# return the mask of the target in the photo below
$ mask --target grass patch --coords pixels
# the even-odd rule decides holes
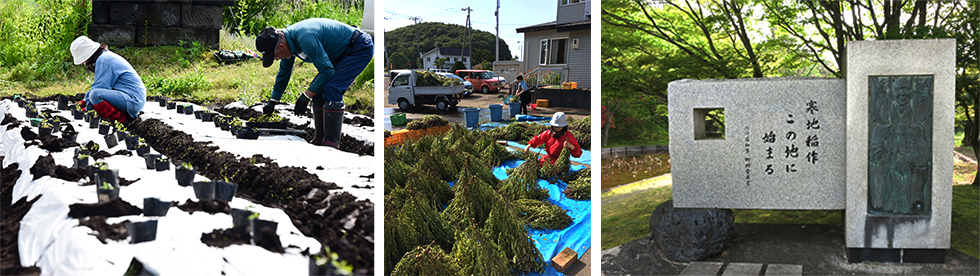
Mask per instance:
[[[612,248],[633,240],[650,235],[649,224],[650,216],[658,205],[672,198],[672,190],[670,186],[646,190],[625,196],[602,206],[601,227],[601,242],[602,250]],[[601,196],[604,200],[608,197],[618,195],[606,193]]]
[[[952,205],[951,230],[951,247],[961,251],[973,257],[980,258],[980,226],[980,186],[964,185],[953,186]]]

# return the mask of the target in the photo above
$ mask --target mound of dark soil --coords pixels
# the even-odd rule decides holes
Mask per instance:
[[[38,134],[33,131],[32,131],[30,127],[24,126],[21,131],[22,138],[26,141],[34,140],[39,138]]]
[[[264,228],[261,232],[255,233],[256,236],[260,236],[262,238],[256,240],[256,246],[259,246],[269,251],[277,253],[285,253],[284,249],[281,244],[279,237],[274,231],[269,228]]]
[[[103,150],[100,150],[95,153],[90,155],[92,158],[97,160],[100,159],[106,158],[111,156],[113,155]]]
[[[203,233],[201,237],[201,242],[209,246],[223,248],[231,245],[242,244],[250,244],[251,237],[246,225],[241,225],[237,227],[225,229],[217,229],[209,233]]]
[[[124,240],[129,236],[128,231],[125,225],[129,220],[110,225],[106,223],[106,217],[100,216],[91,216],[91,217],[79,219],[79,226],[86,226],[98,233],[94,234],[90,234],[100,239],[98,240],[104,244],[107,244],[106,239],[118,241]]]
[[[117,217],[132,215],[138,215],[142,214],[142,210],[126,202],[119,198],[118,198],[111,201],[102,203],[94,203],[90,204],[82,203],[71,204],[68,216],[72,218],[80,218],[92,216]]]
[[[0,214],[0,275],[40,275],[40,270],[37,266],[25,267],[21,266],[20,262],[18,241],[20,222],[40,196],[28,201],[26,197],[20,198],[17,202],[12,204],[12,191],[17,179],[21,174],[18,163],[14,163],[0,170],[0,206],[3,206],[3,210]]]
[[[340,150],[346,152],[354,153],[360,155],[365,155],[374,156],[374,149],[373,145],[369,145],[365,142],[354,138],[348,135],[343,134],[340,142],[341,146]],[[247,120],[254,117],[260,117],[262,113],[251,109],[235,108],[224,108],[217,111],[225,115],[237,117],[241,119]],[[308,134],[302,138],[308,141],[312,139],[315,132],[314,128],[310,127],[309,123],[303,125],[299,125],[292,123],[287,123],[287,127],[291,129],[304,130]],[[372,119],[360,117],[353,119],[344,118],[344,123],[351,124],[359,123],[365,125],[368,121],[372,127],[374,124]]]
[[[346,124],[354,125],[359,127],[366,126],[370,127],[374,126],[374,121],[368,118],[364,117],[354,117],[353,119],[347,118],[345,116],[343,123]]]
[[[76,182],[83,178],[87,177],[87,171],[83,168],[70,168],[61,165],[57,165],[55,169],[53,177],[61,179],[72,182]]]
[[[1,122],[0,120],[0,125],[6,125],[18,121],[9,113],[4,113],[4,117]]]
[[[192,214],[196,211],[201,211],[206,212],[210,214],[223,213],[230,215],[231,210],[227,202],[220,200],[194,201],[188,199],[184,204],[176,206],[181,210]]]
[[[58,136],[48,136],[50,137],[41,138],[42,145],[41,148],[46,150],[50,152],[60,152],[64,149],[79,146],[77,142],[67,140]]]
[[[31,168],[30,173],[34,175],[32,180],[36,180],[44,176],[54,175],[56,166],[52,155],[48,154],[47,156],[39,156],[35,163]]]
[[[111,155],[117,155],[132,156],[133,153],[130,151],[125,149],[121,149]]]
[[[146,119],[133,124],[129,129],[145,139],[150,146],[173,159],[189,162],[203,175],[212,179],[224,179],[239,185],[235,195],[264,205],[282,209],[303,234],[315,238],[354,266],[358,273],[365,274],[373,273],[374,245],[367,237],[373,236],[373,204],[369,201],[357,201],[355,197],[347,193],[328,194],[328,190],[340,188],[336,184],[325,182],[302,168],[292,167],[281,167],[273,161],[261,167],[252,165],[248,158],[239,158],[230,153],[219,151],[218,147],[202,142],[194,142],[192,137],[156,119]],[[348,222],[353,222],[349,229],[344,227]],[[316,195],[312,198],[306,198],[311,194]],[[311,193],[315,189],[322,192]]]

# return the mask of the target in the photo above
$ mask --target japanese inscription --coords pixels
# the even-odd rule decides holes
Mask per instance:
[[[799,109],[791,109],[785,120],[785,134],[777,139],[776,130],[771,130],[764,133],[761,139],[765,152],[766,167],[764,171],[765,175],[771,175],[779,171],[773,167],[780,168],[786,173],[797,173],[801,168],[798,164],[817,164],[820,155],[819,151],[820,111],[819,103],[813,99],[800,104]],[[773,157],[774,145],[777,151],[782,148],[781,159]],[[794,117],[793,110],[801,112],[796,115],[803,115]],[[798,119],[806,124],[795,124]]]
[[[869,123],[868,152],[868,213],[878,215],[927,215],[931,212],[932,152],[933,76],[870,76],[869,81],[869,94],[868,119]]]

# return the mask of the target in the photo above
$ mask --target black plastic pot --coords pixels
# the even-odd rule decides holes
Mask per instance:
[[[179,186],[187,187],[192,185],[193,180],[196,173],[196,169],[186,169],[182,166],[180,166],[175,169],[175,177],[177,181]]]
[[[224,118],[221,116],[216,114],[212,116],[212,120],[214,124],[215,127],[220,127],[221,123],[221,120]]]
[[[192,105],[188,105],[184,107],[183,112],[183,113],[188,115],[193,114],[194,114],[194,110]]]
[[[205,112],[201,114],[201,118],[204,122],[208,122],[213,121],[213,117],[214,113],[209,112]]]
[[[115,135],[108,134],[104,136],[104,137],[106,144],[106,149],[110,149],[118,145],[118,142]]]
[[[97,178],[97,174],[95,173],[99,171],[99,168],[90,165],[86,167],[86,172],[89,179],[94,183],[98,183]]]
[[[159,160],[159,157],[155,162],[155,167],[156,171],[162,171],[169,170],[170,168],[170,164],[169,160]]]
[[[194,110],[193,113],[196,119],[202,119],[202,116],[204,112],[203,110]]]
[[[168,100],[166,98],[162,98],[162,97],[158,99],[159,105],[161,107],[166,107],[168,104]]]
[[[90,155],[90,151],[81,149],[82,148],[75,148],[74,156],[76,157],[81,154]]]
[[[230,202],[233,198],[238,185],[235,183],[220,181],[216,181],[214,185],[214,199],[221,200],[228,202]]]
[[[238,134],[242,128],[241,126],[230,126],[230,128],[229,130],[232,135],[237,137],[238,135]]]
[[[126,225],[128,231],[131,238],[130,244],[135,244],[143,242],[152,241],[156,239],[158,221],[154,220],[149,221],[132,223],[134,222],[128,222]]]
[[[84,118],[85,113],[79,110],[76,109],[72,111],[74,119],[79,120]]]
[[[156,198],[144,198],[143,205],[143,216],[165,216],[172,205],[172,203],[168,201],[162,201]]]
[[[102,189],[101,181],[100,183],[96,184],[97,190],[98,202],[102,203],[103,202],[107,202],[119,198],[119,188],[114,186],[112,189]]]
[[[128,150],[136,150],[139,143],[139,137],[137,136],[129,136],[125,138],[125,140],[126,146]]]
[[[59,121],[52,121],[50,122],[52,125],[52,133],[59,132],[60,130],[61,122]]]
[[[193,187],[196,197],[201,201],[209,200],[214,199],[215,182],[193,182]]]
[[[69,141],[76,142],[78,132],[62,132],[62,138]]]
[[[36,110],[28,109],[27,108],[26,114],[28,118],[35,118],[39,117],[36,115],[38,115]]]
[[[159,154],[150,154],[148,153],[143,155],[143,156],[145,163],[146,168],[152,170],[156,168],[156,159],[162,156]]]
[[[253,240],[256,245],[261,244],[265,241],[262,240],[263,235],[260,234],[268,229],[268,230],[274,233],[276,232],[278,224],[277,222],[270,221],[258,219],[257,218],[250,221],[252,233]]]
[[[179,114],[181,114],[185,112],[183,111],[185,107],[184,105],[177,105],[176,108],[176,112]]]
[[[91,119],[90,117],[89,126],[91,129],[99,128],[101,124],[100,125],[101,118],[96,117],[93,116]]]
[[[173,109],[175,109],[177,106],[175,102],[168,102],[167,104],[167,108],[168,110]]]
[[[106,182],[110,183],[117,191],[120,186],[118,180],[118,169],[111,169],[105,170],[97,169],[96,174],[97,181],[96,184],[101,184],[102,182]]]
[[[51,136],[51,134],[53,130],[53,128],[49,127],[39,127],[38,133],[39,137],[43,137],[42,138]]]
[[[125,141],[126,138],[130,136],[127,132],[123,131],[119,131],[117,128],[115,132],[118,141]]]
[[[67,96],[63,95],[59,95],[58,100],[58,107],[57,105],[58,110],[67,110],[68,108],[68,100]]]
[[[93,116],[94,115],[90,115],[92,114],[81,112],[83,113],[83,117],[85,121],[86,122],[90,122]],[[94,128],[93,126],[92,128]]]
[[[26,102],[20,97],[19,97],[15,99],[15,102],[19,105],[17,106],[23,108]]]
[[[257,129],[253,128],[245,128],[240,130],[236,136],[237,138],[242,139],[246,139],[255,140],[260,136],[260,132]]]
[[[249,216],[251,216],[254,212],[248,210],[240,209],[233,208],[231,211],[231,215],[233,220],[233,227],[244,226],[250,227],[251,225],[250,221]]]
[[[221,130],[226,130],[224,131],[230,130],[230,124],[225,120],[223,120],[223,121],[219,126]]]
[[[99,127],[99,134],[104,135],[105,135],[109,134],[110,126],[105,124],[100,124]]]
[[[142,157],[149,153],[150,147],[147,145],[141,145],[136,148],[137,155]]]
[[[78,158],[77,156],[73,158],[73,168],[85,168],[89,166],[89,157],[82,158]]]

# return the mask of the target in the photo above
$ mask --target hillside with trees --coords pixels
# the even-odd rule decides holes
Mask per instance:
[[[407,68],[400,66],[402,61],[398,53],[407,58],[413,68],[419,68],[419,53],[424,53],[436,47],[468,48],[465,26],[435,22],[425,22],[399,28],[385,33],[385,45],[387,52],[386,58],[390,62],[394,62],[394,68]],[[473,29],[472,42],[472,51],[473,65],[496,60],[495,51],[495,35],[489,32]],[[500,39],[500,60],[511,60],[513,56],[505,41]]]

